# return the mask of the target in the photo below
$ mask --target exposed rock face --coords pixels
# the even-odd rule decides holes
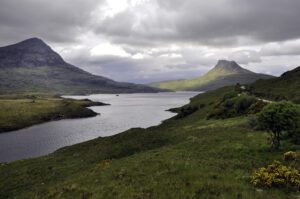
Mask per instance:
[[[27,40],[26,40],[16,44],[0,48],[0,66],[13,66],[18,67],[39,66],[57,66],[66,64],[60,55],[52,50],[50,47],[41,40],[37,38],[32,38]]]
[[[83,70],[65,62],[61,56],[53,50],[45,43],[40,39],[36,38],[32,38],[16,44],[0,48],[0,93],[17,92],[44,92],[68,94],[108,93],[123,93],[146,92],[157,92],[162,90],[147,86],[129,83],[117,82],[104,77],[91,74]]]
[[[217,64],[212,70],[218,70],[222,69],[224,72],[229,73],[235,74],[242,73],[255,73],[253,72],[243,68],[236,63],[235,61],[219,60]]]

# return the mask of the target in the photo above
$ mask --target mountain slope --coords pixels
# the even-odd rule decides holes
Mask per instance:
[[[279,77],[271,79],[265,80],[260,80],[252,84],[252,90],[256,95],[275,100],[287,99],[297,103],[300,103],[300,66],[293,70],[286,72]]]
[[[250,83],[255,81],[259,79],[265,79],[272,78],[272,76],[263,74],[258,74],[243,68],[233,61],[220,60],[215,67],[203,76],[188,80],[178,80],[162,82],[155,83],[149,84],[151,86],[164,89],[177,90],[188,90],[203,91],[216,89],[224,86],[233,85],[237,83],[245,84],[246,83]]]
[[[43,92],[70,94],[106,93],[123,93],[146,92],[156,92],[160,90],[146,86],[129,83],[117,82],[107,78],[100,76],[93,75],[72,65],[65,62],[62,57],[41,40],[37,38],[32,38],[16,44],[0,48],[0,93],[25,92]]]

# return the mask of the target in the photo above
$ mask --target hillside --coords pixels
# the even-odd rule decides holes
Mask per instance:
[[[252,90],[256,95],[275,100],[278,100],[287,99],[297,103],[300,103],[300,67],[298,67],[293,70],[286,72],[279,77],[271,79],[265,80],[260,80],[252,84]]]
[[[247,116],[218,120],[213,119],[207,120],[207,116],[223,97],[225,93],[232,92],[233,88],[223,88],[218,90],[201,94],[193,98],[188,106],[200,108],[195,112],[178,119],[175,117],[158,126],[146,129],[136,128],[110,137],[100,138],[83,143],[61,149],[54,153],[47,156],[5,164],[0,164],[0,198],[103,198],[109,199],[121,198],[125,199],[138,198],[157,199],[172,198],[221,198],[266,199],[295,198],[299,193],[289,192],[279,189],[257,189],[250,184],[250,176],[254,170],[268,164],[274,160],[281,160],[284,152],[291,150],[300,150],[299,145],[294,145],[289,142],[283,142],[283,151],[275,152],[269,151],[268,132],[255,131],[248,127]]]
[[[168,89],[177,91],[182,90],[202,91],[213,90],[225,86],[233,85],[237,83],[245,84],[246,83],[251,83],[259,79],[265,79],[272,78],[272,76],[268,75],[255,73],[251,71],[247,70],[243,68],[233,61],[220,60],[215,67],[205,74],[203,76],[188,80],[180,80],[168,81],[149,84],[151,86],[163,89]]]
[[[37,38],[32,38],[16,44],[0,48],[0,94],[7,93],[22,93],[26,92],[49,93],[77,94],[100,93],[123,93],[146,92],[156,92],[160,90],[146,86],[128,83],[117,82],[101,76],[96,76],[65,62],[62,57],[41,40]]]

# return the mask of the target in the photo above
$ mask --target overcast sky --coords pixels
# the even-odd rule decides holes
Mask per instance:
[[[42,39],[63,56],[68,62],[95,74],[106,76],[119,81],[123,81],[143,83],[171,79],[183,79],[201,75],[214,66],[219,59],[235,60],[244,67],[257,72],[279,75],[283,72],[294,68],[300,65],[300,0],[211,0],[207,1],[197,0],[53,0],[0,0],[0,46],[18,42],[31,37],[38,37]]]

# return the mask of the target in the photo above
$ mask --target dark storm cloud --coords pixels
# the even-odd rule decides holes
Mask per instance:
[[[47,40],[57,42],[63,42],[74,41],[78,36],[83,35],[87,31],[94,31],[98,34],[111,39],[115,42],[136,46],[162,45],[165,43],[189,43],[202,45],[221,46],[230,46],[248,44],[260,44],[260,42],[281,41],[295,39],[300,37],[300,26],[297,25],[300,17],[300,1],[294,0],[212,0],[208,1],[190,0],[186,1],[178,0],[150,0],[135,7],[130,8],[111,16],[104,16],[100,9],[98,14],[91,16],[94,10],[104,3],[103,1],[91,0],[54,0],[50,1],[40,0],[0,0],[0,38],[2,42],[22,39],[32,36],[39,36]]]
[[[160,44],[164,42],[190,43],[217,46],[228,46],[240,44],[256,44],[260,42],[281,41],[293,39],[300,37],[300,26],[297,25],[300,17],[300,1],[292,0],[288,0],[284,1],[280,0],[218,0],[203,1],[193,0],[186,1],[172,0],[157,1],[151,1],[139,7],[139,10],[127,10],[112,17],[107,18],[100,23],[96,31],[100,34],[107,34],[118,43],[130,43],[133,45],[147,45]]]
[[[17,42],[32,37],[39,37],[48,43],[61,54],[67,61],[91,72],[124,81],[147,82],[156,80],[189,78],[203,73],[215,65],[218,59],[231,59],[250,67],[251,70],[278,74],[290,68],[300,62],[300,27],[298,23],[300,16],[300,0],[211,0],[207,1],[197,0],[53,0],[0,0],[0,45],[5,45]],[[106,46],[100,53],[95,47]],[[285,68],[286,62],[291,63]],[[104,50],[108,52],[103,56]],[[140,2],[136,4],[132,2]]]
[[[31,37],[40,37],[48,41],[61,43],[75,41],[78,36],[84,32],[89,24],[91,13],[96,6],[101,1],[93,0],[53,0],[49,1],[41,0],[0,0],[0,42],[3,43],[14,42]]]
[[[292,40],[300,37],[300,28],[297,24],[300,17],[300,1],[294,0],[212,0],[208,1],[190,0],[186,1],[178,0],[150,0],[135,7],[130,8],[111,16],[104,16],[100,9],[98,14],[91,16],[95,9],[106,2],[94,0],[54,0],[50,1],[40,0],[0,0],[0,38],[2,42],[15,40],[21,40],[33,36],[41,37],[49,41],[60,42],[76,41],[79,36],[83,35],[88,31],[93,31],[100,35],[119,43],[135,46],[158,46],[167,43],[191,43],[195,45],[227,46],[259,44],[263,42]]]

